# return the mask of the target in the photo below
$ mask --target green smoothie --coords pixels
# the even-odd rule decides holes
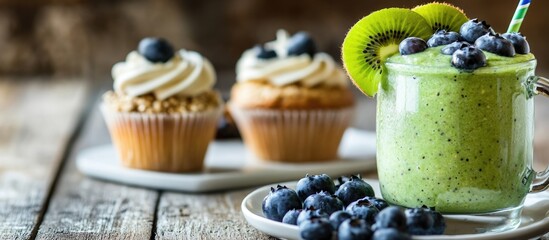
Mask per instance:
[[[520,206],[529,189],[533,176],[531,167],[533,155],[533,100],[526,91],[525,82],[534,72],[536,63],[532,54],[503,57],[485,51],[488,65],[471,72],[463,71],[452,67],[450,63],[451,55],[441,55],[439,46],[420,53],[404,56],[398,54],[389,58],[386,65],[388,77],[382,80],[378,94],[377,119],[377,163],[383,197],[391,203],[407,207],[429,206],[446,213],[475,213],[490,212]]]

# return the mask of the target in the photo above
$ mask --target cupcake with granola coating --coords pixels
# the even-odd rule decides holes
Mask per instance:
[[[149,170],[171,172],[193,172],[202,170],[207,148],[215,133],[217,122],[222,113],[223,105],[218,93],[212,88],[217,78],[214,69],[209,61],[197,52],[182,50],[175,52],[169,43],[160,38],[145,38],[140,42],[138,51],[133,51],[128,54],[125,61],[117,63],[112,67],[112,76],[114,80],[114,90],[104,94],[101,109],[121,162],[126,167]]]
[[[237,63],[237,83],[232,87],[229,108],[238,126],[249,149],[262,159],[270,161],[299,163],[337,160],[338,147],[345,129],[350,125],[354,111],[354,97],[348,86],[348,81],[342,68],[338,66],[330,55],[317,51],[313,41],[307,33],[299,32],[290,37],[286,31],[278,30],[276,40],[245,51]]]

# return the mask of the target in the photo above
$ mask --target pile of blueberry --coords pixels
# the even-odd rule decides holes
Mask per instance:
[[[529,45],[524,36],[519,33],[506,33],[501,35],[497,33],[484,21],[480,21],[477,19],[472,19],[462,25],[459,33],[455,32],[448,32],[444,30],[439,30],[426,42],[422,39],[415,37],[410,37],[405,39],[400,43],[399,48],[401,55],[407,55],[421,52],[430,47],[435,47],[443,45],[448,45],[441,49],[441,53],[447,55],[452,55],[451,63],[455,67],[460,69],[473,70],[486,65],[486,57],[482,51],[490,52],[501,56],[512,57],[516,54],[526,54],[530,52]]]
[[[307,54],[313,57],[317,50],[316,45],[310,35],[306,32],[298,32],[289,38],[287,45],[287,56],[298,56],[303,54]],[[276,58],[278,53],[273,49],[267,48],[264,46],[259,44],[254,47],[254,50],[257,58],[263,59],[267,59]]]
[[[391,206],[382,199],[375,198],[373,188],[358,176],[342,177],[338,178],[339,185],[335,185],[331,178],[325,174],[320,175],[307,175],[297,182],[296,191],[281,185],[271,189],[270,193],[263,199],[262,208],[265,217],[272,220],[299,226],[300,234],[304,240],[315,239],[320,240],[324,239],[329,240],[335,237],[340,240],[370,239],[375,240],[402,240],[411,239],[410,235],[434,235],[443,234],[446,226],[444,219],[440,213],[426,207],[403,210],[399,207]]]

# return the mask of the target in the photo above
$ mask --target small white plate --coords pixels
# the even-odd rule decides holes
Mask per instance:
[[[420,236],[414,236],[413,239],[430,240],[506,240],[527,239],[537,237],[549,232],[549,192],[545,192],[534,194],[529,194],[525,201],[522,213],[522,222],[518,229],[500,233],[488,233],[476,234],[454,235]],[[298,227],[293,225],[286,224],[268,219],[263,216],[262,209],[262,202],[264,198],[269,192],[271,187],[278,185],[274,184],[259,188],[246,196],[241,204],[241,208],[244,216],[248,223],[257,229],[269,235],[279,238],[294,240],[300,239]],[[379,189],[379,184],[377,180],[365,179],[374,189],[377,198],[381,196]],[[296,181],[291,182],[279,183],[281,185],[285,185],[290,188],[295,189]],[[455,228],[459,228],[459,226],[451,226]]]
[[[198,173],[178,174],[132,169],[123,167],[119,162],[115,149],[112,145],[97,146],[80,152],[77,157],[77,167],[82,173],[94,177],[121,183],[138,186],[158,189],[193,192],[205,192],[244,187],[255,186],[301,178],[306,174],[317,174],[324,173],[335,176],[358,173],[375,169],[375,133],[356,129],[348,129],[345,133],[340,146],[339,154],[342,158],[335,161],[324,163],[293,164],[269,163],[255,159],[246,149],[241,140],[216,141],[211,144],[206,155],[205,170]]]

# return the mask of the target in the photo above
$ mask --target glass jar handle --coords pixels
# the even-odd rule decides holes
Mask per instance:
[[[540,192],[544,191],[549,188],[549,165],[545,170],[541,172],[537,172],[532,185],[530,192],[533,193]],[[542,77],[534,76],[531,80],[534,86],[533,94],[538,95],[542,95],[549,98],[549,79]]]

